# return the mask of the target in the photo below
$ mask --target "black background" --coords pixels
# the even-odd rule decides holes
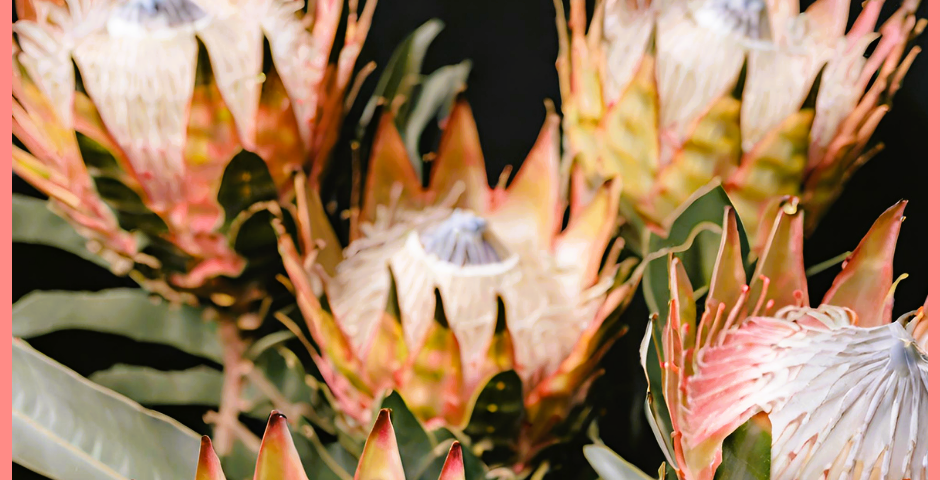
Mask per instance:
[[[446,26],[427,52],[424,67],[425,72],[470,58],[473,63],[466,94],[476,120],[492,184],[507,163],[518,168],[535,139],[544,118],[543,100],[561,104],[554,64],[558,46],[551,0],[477,0],[470,2],[450,0],[379,0],[374,23],[358,64],[376,60],[381,71],[398,42],[430,18],[440,18]],[[806,264],[811,266],[854,248],[878,215],[900,199],[910,200],[896,255],[895,276],[905,272],[911,275],[897,289],[895,315],[918,308],[927,293],[927,68],[925,32],[916,42],[924,50],[912,67],[891,109],[876,133],[876,140],[884,141],[888,147],[857,173],[812,237],[806,243]],[[639,368],[637,348],[642,328],[635,328],[613,348],[605,361],[606,374],[595,389],[605,414],[601,431],[606,442],[624,457],[651,472],[663,460],[646,424],[629,399],[645,388]],[[58,332],[31,341],[36,348],[85,375],[115,363],[156,364],[168,368],[192,367],[193,359],[164,348],[79,332]],[[13,244],[13,301],[35,289],[97,290],[119,286],[135,286],[131,280],[114,278],[109,272],[60,251],[40,246]],[[817,304],[839,269],[832,268],[810,279],[811,302]],[[199,419],[204,409],[157,408],[204,432]],[[634,302],[627,314],[631,319],[646,318],[642,300]],[[14,177],[14,192],[36,194],[26,183]],[[15,465],[14,478],[41,478]],[[899,6],[899,0],[887,0],[884,11],[892,12]],[[371,92],[379,74],[373,74],[362,91]],[[357,118],[364,102],[358,100],[348,123]],[[860,11],[860,2],[853,2],[852,17]],[[926,17],[926,3],[921,4],[920,17]]]

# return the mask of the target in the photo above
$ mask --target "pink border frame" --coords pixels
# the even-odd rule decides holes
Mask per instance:
[[[928,218],[928,298],[940,299],[940,248],[940,199],[940,141],[940,89],[937,84],[940,80],[940,38],[925,31],[928,36],[927,54],[928,70]],[[928,431],[930,436],[940,431],[940,417],[928,414]],[[940,7],[940,0],[927,0],[928,11]],[[934,451],[928,451],[928,461],[936,462],[940,456]],[[929,410],[937,409],[933,405],[939,401],[935,396],[933,401],[928,400]],[[940,477],[935,468],[934,478]],[[940,351],[940,345],[936,345],[936,350]],[[933,440],[935,446],[938,439]]]
[[[928,285],[928,296],[940,300],[940,228],[940,85],[940,37],[928,37],[928,148],[928,184],[929,240],[928,263],[929,268]],[[10,177],[2,175],[1,195],[4,204],[0,216],[0,228],[2,251],[3,289],[0,304],[6,305],[2,312],[2,329],[12,335],[12,240],[11,231],[12,173]],[[12,366],[11,345],[1,341],[2,353],[0,357],[0,384],[2,409],[12,411],[11,370]],[[12,446],[11,417],[0,415],[0,431],[4,432],[0,440],[0,465],[7,464],[12,470]],[[2,77],[4,88],[11,88],[12,58],[4,56],[4,73]],[[12,144],[2,143],[0,155],[12,169]],[[8,27],[11,37],[4,36],[4,50],[12,45],[12,5],[4,1],[8,6],[7,15],[11,22]],[[928,419],[930,434],[940,431],[940,416]],[[940,7],[940,0],[927,0],[929,10]],[[12,134],[12,122],[10,118],[4,123],[4,129]],[[5,97],[3,109],[10,105],[11,97]],[[935,398],[930,404],[931,409],[939,400]],[[934,344],[940,353],[940,342]],[[928,457],[933,458],[935,452],[931,452]],[[940,477],[936,472],[934,477]]]
[[[2,330],[12,335],[12,172],[10,177],[1,174],[2,184],[0,190],[4,204],[0,214],[2,220],[0,227],[2,255],[3,286],[1,304],[7,306],[2,309]],[[0,383],[2,410],[12,411],[12,345],[1,341],[2,347],[2,356],[0,356],[0,370],[2,377]],[[1,465],[7,465],[11,470],[2,469],[11,473],[4,478],[12,478],[12,418],[1,415],[0,429],[4,433],[0,439]],[[4,57],[4,72],[2,76],[4,87],[12,90],[12,57]],[[11,23],[7,24],[10,36],[4,36],[4,48],[12,48],[12,1],[4,2],[10,9],[6,11]],[[12,171],[12,144],[3,143],[1,156]],[[3,128],[12,135],[12,119],[8,118]],[[11,106],[12,97],[1,97],[6,99],[2,108],[5,109]]]

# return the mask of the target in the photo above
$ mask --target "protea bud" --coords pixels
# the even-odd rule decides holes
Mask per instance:
[[[598,361],[620,330],[609,315],[631,297],[637,280],[622,281],[627,265],[617,265],[619,242],[606,255],[615,229],[619,183],[610,180],[589,199],[583,186],[573,186],[570,203],[562,198],[558,143],[558,117],[551,112],[529,156],[508,187],[489,188],[477,132],[468,104],[461,102],[454,107],[446,123],[427,187],[416,173],[390,115],[383,116],[375,136],[360,215],[353,220],[351,245],[342,250],[326,223],[315,191],[298,191],[301,252],[286,232],[280,239],[284,261],[308,327],[323,354],[317,361],[341,412],[360,428],[371,418],[374,404],[395,388],[427,427],[444,426],[467,432],[473,439],[509,437],[518,467],[554,438],[550,431],[579,402],[595,375]],[[503,415],[498,431],[471,419]],[[562,231],[562,214],[570,204],[570,215]]]
[[[804,212],[797,210],[795,201],[788,201],[779,209],[751,280],[747,283],[735,216],[729,208],[704,312],[697,313],[692,287],[678,258],[671,261],[669,312],[662,326],[657,319],[647,332],[644,348],[653,340],[661,361],[661,392],[651,392],[653,423],[670,461],[683,479],[712,479],[722,459],[722,441],[752,417],[770,421],[770,479],[847,478],[925,479],[927,474],[927,307],[892,322],[893,291],[892,261],[905,203],[899,203],[882,215],[846,262],[819,307],[808,307],[807,281],[802,260]],[[668,412],[656,407],[664,403]]]
[[[723,2],[710,0],[678,1],[599,0],[587,35],[584,0],[571,1],[570,34],[561,27],[562,46],[558,63],[562,89],[565,134],[572,158],[595,182],[618,174],[623,181],[623,205],[640,223],[657,231],[694,192],[719,176],[748,232],[753,232],[765,212],[773,216],[773,201],[783,195],[799,196],[806,211],[808,230],[814,226],[852,173],[882,147],[869,148],[869,141],[920,48],[908,45],[926,24],[915,20],[918,0],[908,0],[873,34],[884,1],[867,1],[859,17],[846,34],[849,0],[819,0],[802,13],[796,0]],[[877,44],[869,57],[864,54],[877,37]]]
[[[300,457],[292,440],[286,417],[275,410],[270,416],[261,444],[255,469],[254,480],[308,480],[307,475],[304,470]],[[381,479],[396,480],[405,480],[405,475],[394,430],[390,418],[390,410],[382,409],[366,442],[354,476],[355,480]],[[200,450],[195,480],[225,480],[221,464],[213,448],[209,437],[203,437]],[[458,442],[453,442],[438,480],[461,480],[465,478],[461,447]]]
[[[281,194],[291,193],[290,175],[301,168],[319,173],[338,133],[345,91],[371,18],[371,2],[359,22],[352,13],[337,65],[328,62],[343,6],[339,1],[318,1],[304,14],[304,2],[285,0],[198,0],[60,1],[18,1],[21,18],[15,25],[13,95],[14,171],[51,198],[51,205],[89,239],[89,248],[110,259],[117,273],[132,273],[139,282],[173,300],[194,302],[209,299],[221,308],[254,301],[264,296],[257,283],[243,275],[252,262],[245,252],[257,247],[257,240],[239,237],[240,228],[257,209],[257,201],[278,201]]]

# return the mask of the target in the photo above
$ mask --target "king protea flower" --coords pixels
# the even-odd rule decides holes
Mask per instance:
[[[271,413],[261,444],[255,469],[254,480],[308,480],[299,455],[292,440],[286,416],[276,411]],[[390,418],[390,410],[382,409],[364,446],[354,477],[355,480],[381,479],[386,480],[406,480],[395,433]],[[213,448],[209,437],[203,437],[198,459],[195,480],[225,480],[220,461]],[[464,480],[465,476],[462,452],[459,442],[453,442],[445,461],[439,480]]]
[[[662,361],[662,397],[668,408],[668,420],[654,417],[654,430],[670,443],[662,443],[681,479],[711,479],[722,460],[722,440],[755,415],[769,421],[772,439],[770,479],[870,478],[897,479],[927,479],[927,307],[892,322],[893,291],[892,261],[905,203],[900,202],[882,215],[846,262],[819,307],[810,307],[802,257],[803,211],[797,211],[795,201],[787,201],[780,210],[748,286],[733,212],[727,211],[722,240],[703,313],[698,318],[692,288],[679,259],[672,259],[670,275],[671,301],[661,338],[653,338]],[[644,348],[659,329],[651,327]],[[669,424],[674,432],[659,430]]]
[[[299,253],[291,236],[283,233],[280,248],[305,321],[323,354],[317,361],[339,409],[354,424],[367,425],[376,403],[395,388],[427,427],[467,428],[474,407],[494,415],[505,406],[497,403],[475,405],[486,384],[500,398],[516,396],[523,427],[507,425],[520,458],[526,458],[551,438],[548,431],[578,403],[596,372],[596,365],[618,331],[609,315],[632,295],[637,281],[621,282],[626,265],[617,265],[618,242],[603,261],[615,229],[619,182],[607,182],[590,198],[582,186],[573,185],[567,227],[561,230],[562,215],[569,204],[562,196],[558,140],[558,116],[550,113],[530,154],[507,188],[490,189],[475,125],[468,104],[459,101],[448,118],[427,187],[416,174],[390,114],[384,115],[376,131],[360,214],[353,219],[352,242],[342,250],[325,221],[316,191],[298,192]],[[503,371],[515,371],[516,381],[491,378]],[[494,430],[476,429],[483,437]]]
[[[231,285],[245,271],[247,260],[234,249],[235,238],[256,200],[277,200],[278,191],[291,192],[290,174],[305,167],[318,175],[338,133],[346,87],[370,22],[373,2],[358,21],[353,9],[337,65],[328,62],[343,6],[339,0],[318,0],[304,13],[304,2],[288,0],[18,0],[19,19],[14,26],[13,111],[14,171],[51,198],[51,205],[89,239],[89,248],[110,259],[117,273],[133,272],[140,282],[172,299],[211,298],[222,306],[258,299],[263,293]]]
[[[882,147],[868,144],[919,49],[908,44],[925,26],[914,18],[918,0],[905,0],[899,9],[873,34],[884,0],[871,0],[846,34],[850,0],[818,0],[801,13],[797,0],[770,1],[758,0],[600,0],[587,35],[584,0],[571,1],[570,39],[560,20],[562,45],[558,62],[570,159],[596,182],[617,174],[622,179],[624,213],[633,212],[638,222],[658,231],[674,210],[715,177],[720,177],[747,231],[752,233],[764,214],[773,215],[773,201],[783,195],[800,196],[810,230],[841,190],[850,175]],[[864,54],[876,38],[877,44],[869,57]]]

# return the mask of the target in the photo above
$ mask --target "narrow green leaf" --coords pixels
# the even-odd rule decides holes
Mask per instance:
[[[421,135],[427,125],[435,115],[440,120],[446,117],[449,113],[456,95],[464,88],[471,68],[471,63],[468,59],[458,64],[441,67],[426,77],[421,83],[412,108],[403,122],[403,126],[399,129],[411,160],[417,171],[421,172],[422,158],[418,149]]]
[[[190,478],[194,476],[200,443],[198,435],[167,416],[146,409],[128,399],[95,384],[38,352],[21,340],[14,338],[12,354],[12,407],[13,461],[54,480],[142,479],[167,480]]]
[[[222,387],[222,372],[205,366],[198,366],[184,371],[163,371],[147,367],[118,364],[106,370],[96,372],[89,377],[90,380],[144,405],[196,405],[215,406],[219,404]]]
[[[366,126],[372,121],[375,111],[382,99],[387,105],[393,99],[400,96],[407,97],[418,82],[422,63],[428,47],[433,40],[443,28],[443,22],[437,19],[431,19],[413,32],[397,46],[391,57],[388,64],[379,79],[375,92],[368,102],[360,119],[357,137],[363,138]],[[397,120],[395,125],[402,126]]]
[[[627,462],[609,448],[603,445],[586,445],[583,450],[586,458],[602,480],[653,480],[652,478],[633,465]]]
[[[64,250],[106,268],[111,268],[105,260],[89,251],[86,247],[86,239],[77,233],[68,222],[51,211],[48,207],[47,201],[18,194],[14,194],[12,200],[12,242],[17,243],[25,243],[49,246]]]
[[[139,289],[110,289],[98,293],[37,291],[26,295],[13,305],[13,336],[29,338],[67,329],[79,329],[126,336],[136,341],[164,344],[177,348],[185,352],[221,363],[221,347],[215,333],[215,324],[202,319],[200,310],[184,306],[176,308],[164,301],[154,302],[148,293]]]

